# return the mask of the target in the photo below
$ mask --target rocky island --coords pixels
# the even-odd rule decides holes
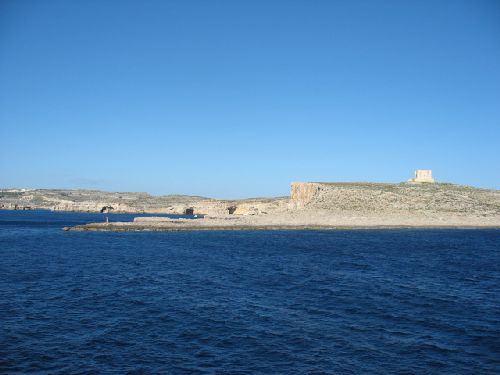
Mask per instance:
[[[203,217],[196,220],[164,217],[137,217],[133,222],[103,222],[72,227],[67,230],[120,231],[142,230],[155,231],[270,229],[384,228],[395,227],[500,227],[500,191],[446,183],[435,183],[430,171],[417,171],[415,177],[407,182],[399,183],[295,182],[291,184],[291,193],[289,197],[244,199],[240,200],[220,200],[194,196],[154,196],[144,193],[113,193],[89,190],[0,189],[0,209],[42,209],[70,211],[174,214],[197,214]]]

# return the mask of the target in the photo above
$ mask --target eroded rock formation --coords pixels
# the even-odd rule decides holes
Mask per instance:
[[[114,193],[91,190],[23,189],[0,189],[0,208],[12,210],[27,207],[38,209],[47,209],[55,211],[134,213],[169,214],[185,214],[226,215],[232,214],[237,215],[252,215],[263,214],[276,209],[286,209],[288,198],[273,198],[230,200],[220,200],[194,196],[154,196],[144,193]]]
[[[319,193],[321,189],[321,184],[312,182],[293,182],[291,185],[291,195],[290,208],[303,208],[315,198]]]
[[[391,216],[401,218],[417,215],[446,220],[451,216],[500,217],[500,191],[448,184],[438,183],[431,184],[427,183],[416,184],[406,183],[395,184],[379,183],[344,183],[292,182],[290,197],[235,200],[220,200],[191,196],[153,196],[143,193],[112,193],[89,190],[6,190],[0,190],[0,207],[4,209],[21,209],[25,207],[65,211],[99,212],[106,207],[113,212],[122,213],[182,214],[191,213],[217,217],[233,217],[261,218],[287,214],[302,218],[335,215],[345,217]]]

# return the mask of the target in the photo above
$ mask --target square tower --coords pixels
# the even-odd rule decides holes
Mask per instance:
[[[432,177],[432,170],[416,170],[415,173],[415,177],[412,179],[408,181],[412,182],[421,182],[434,183],[434,179]]]

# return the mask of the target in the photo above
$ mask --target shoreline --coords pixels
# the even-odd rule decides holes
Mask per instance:
[[[204,231],[324,231],[347,230],[383,230],[406,229],[466,229],[470,230],[479,229],[500,229],[500,225],[448,225],[444,224],[436,225],[368,225],[227,225],[223,226],[209,225],[191,225],[187,226],[177,225],[128,225],[129,223],[93,223],[69,227],[64,227],[63,231],[87,232],[85,231],[96,232],[181,232]]]

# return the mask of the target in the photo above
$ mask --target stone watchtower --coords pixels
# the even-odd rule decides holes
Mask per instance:
[[[409,180],[409,182],[415,182],[417,183],[422,182],[429,183],[433,183],[435,182],[433,178],[432,177],[432,170],[416,170],[415,172],[415,176],[414,178]]]

